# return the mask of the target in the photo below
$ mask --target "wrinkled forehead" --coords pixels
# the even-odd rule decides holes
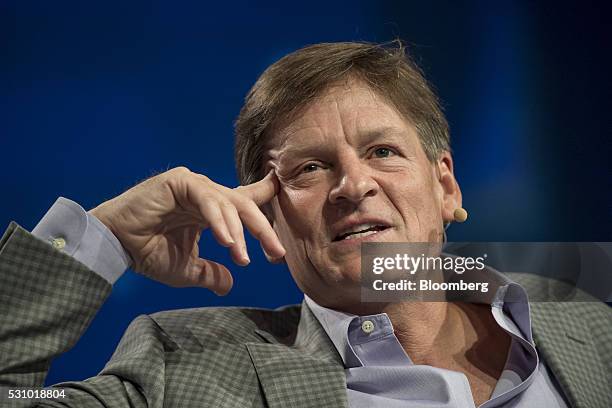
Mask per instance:
[[[380,136],[401,136],[412,142],[412,133],[415,133],[414,128],[394,106],[364,82],[357,79],[349,79],[333,84],[318,96],[286,118],[278,121],[268,133],[265,147],[268,157],[282,152],[314,146],[322,147],[333,143],[344,138],[358,144],[362,140],[370,140]]]

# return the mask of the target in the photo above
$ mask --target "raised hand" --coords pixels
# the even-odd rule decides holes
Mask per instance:
[[[147,180],[91,210],[90,214],[94,215],[110,229],[133,259],[132,269],[151,278],[172,286],[199,286],[208,288],[220,295],[227,294],[233,285],[232,275],[224,265],[200,257],[198,243],[202,229],[210,228],[215,238],[221,245],[229,248],[234,262],[244,266],[250,262],[245,242],[243,225],[259,240],[268,259],[272,261],[282,258],[286,252],[272,227],[259,207],[271,200],[278,193],[279,184],[273,170],[265,178],[255,183],[233,189],[218,184],[203,175],[195,173],[184,167],[177,167]]]

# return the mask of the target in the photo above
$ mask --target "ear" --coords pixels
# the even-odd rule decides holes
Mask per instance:
[[[445,223],[454,221],[454,213],[455,209],[462,207],[462,193],[454,175],[453,162],[450,152],[444,151],[439,157],[436,163],[436,171],[437,181],[441,191],[441,213],[444,224]]]

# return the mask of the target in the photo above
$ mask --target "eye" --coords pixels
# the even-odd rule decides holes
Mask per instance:
[[[317,164],[313,163],[307,163],[302,169],[302,173],[307,173],[315,171],[320,167]]]
[[[374,156],[378,158],[382,158],[389,157],[393,154],[395,154],[392,150],[386,147],[379,147],[374,150]]]

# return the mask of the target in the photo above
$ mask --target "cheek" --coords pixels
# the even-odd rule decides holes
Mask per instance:
[[[411,240],[425,239],[435,225],[440,213],[440,206],[435,195],[431,180],[425,177],[406,176],[399,179],[385,181],[386,190],[390,199],[399,212],[403,220],[407,227]]]
[[[317,195],[308,190],[297,190],[286,188],[282,188],[277,198],[278,206],[278,210],[282,213],[287,230],[293,239],[307,239],[311,234],[312,230],[320,221],[321,208],[317,203]]]

